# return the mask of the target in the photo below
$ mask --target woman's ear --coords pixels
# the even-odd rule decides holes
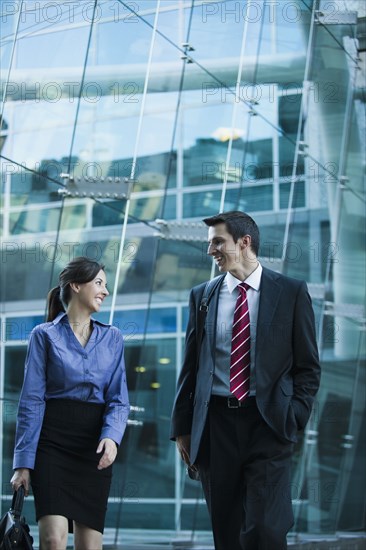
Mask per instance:
[[[80,287],[81,286],[77,283],[70,283],[70,287],[75,293],[79,293]]]

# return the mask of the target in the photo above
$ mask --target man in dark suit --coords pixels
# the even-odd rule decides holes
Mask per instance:
[[[319,386],[320,372],[313,310],[305,282],[287,277],[262,267],[257,259],[259,244],[259,230],[253,219],[243,212],[231,211],[203,220],[208,227],[208,254],[213,257],[220,272],[225,274],[220,278],[209,304],[197,363],[197,337],[199,310],[206,283],[192,289],[190,297],[190,311],[186,337],[185,354],[172,414],[171,439],[175,440],[182,458],[189,467],[199,473],[211,519],[216,550],[282,550],[287,548],[286,536],[293,524],[291,497],[291,457],[298,430],[303,430],[310,416],[315,395]],[[245,281],[246,293],[237,286]],[[245,358],[235,356],[241,349]],[[242,363],[242,372],[234,371]]]

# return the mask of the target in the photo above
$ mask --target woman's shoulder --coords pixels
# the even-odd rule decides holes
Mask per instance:
[[[47,332],[54,326],[53,322],[45,322],[35,326],[32,330],[32,333],[38,334],[42,333]]]
[[[103,335],[103,340],[106,338],[108,342],[111,340],[118,343],[119,342],[123,342],[123,336],[121,330],[116,326],[110,324],[104,323],[98,320],[93,319],[93,323],[94,321]]]
[[[42,336],[40,335],[45,335],[49,333],[54,331],[58,331],[60,328],[61,324],[60,322],[62,319],[66,314],[64,313],[60,313],[54,320],[42,323],[39,324],[34,327],[31,333],[32,336],[32,334]]]
[[[123,335],[121,330],[117,327],[113,325],[109,325],[108,328],[108,329],[110,336],[118,342],[123,342]]]
[[[37,325],[33,328],[29,335],[28,344],[32,350],[34,346],[43,348],[48,345],[49,340],[53,341],[55,338],[51,336],[50,329],[54,327],[52,322],[46,322]]]

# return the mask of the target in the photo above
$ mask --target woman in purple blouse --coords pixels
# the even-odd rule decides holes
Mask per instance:
[[[99,310],[108,293],[103,265],[84,257],[72,259],[60,274],[58,286],[51,290],[48,296],[48,318],[46,323],[36,326],[31,333],[25,365],[24,381],[19,404],[13,466],[15,471],[11,483],[15,491],[23,484],[27,495],[32,484],[42,550],[66,549],[68,532],[74,532],[75,550],[101,549],[105,517],[112,473],[112,466],[125,430],[129,409],[122,334],[117,328],[97,321],[90,316]]]

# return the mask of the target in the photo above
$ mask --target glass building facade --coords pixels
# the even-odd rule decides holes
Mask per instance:
[[[2,423],[0,447],[1,463],[2,513],[9,508],[11,467],[17,403],[20,391],[28,336],[33,327],[44,320],[45,296],[57,280],[59,271],[74,255],[85,255],[105,263],[111,295],[98,317],[119,326],[125,336],[127,372],[132,411],[125,439],[118,455],[106,523],[108,533],[116,542],[129,534],[138,540],[208,533],[211,527],[199,485],[188,478],[169,438],[170,414],[182,358],[189,288],[213,276],[212,262],[206,257],[206,232],[201,219],[223,210],[242,209],[254,217],[261,230],[260,260],[264,266],[307,281],[315,310],[323,379],[309,426],[301,436],[294,455],[292,488],[295,522],[292,534],[365,530],[365,169],[365,3],[361,0],[261,0],[253,1],[215,0],[89,0],[1,0],[1,367],[0,390]],[[31,524],[35,523],[31,497],[24,510]]]

